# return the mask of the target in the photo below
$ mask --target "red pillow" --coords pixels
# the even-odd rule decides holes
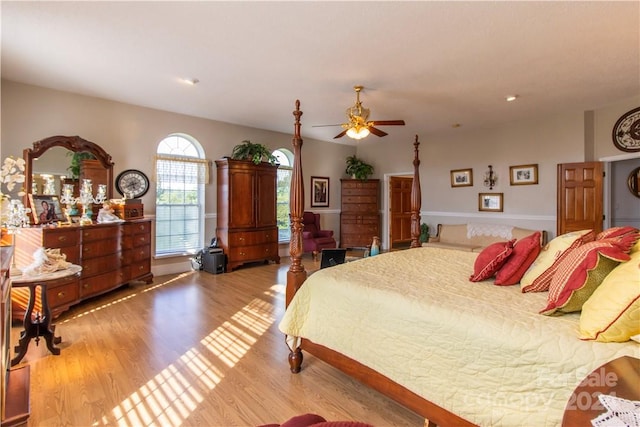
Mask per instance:
[[[596,236],[596,240],[600,240],[605,239],[617,237],[623,237],[630,234],[636,234],[640,231],[634,227],[628,226],[620,226],[616,227],[612,227],[601,232]]]
[[[502,286],[513,285],[518,283],[532,263],[533,263],[540,252],[541,248],[540,242],[541,236],[541,232],[537,231],[536,232],[517,241],[514,247],[512,254],[503,266],[498,270],[494,284]]]
[[[513,250],[515,239],[507,242],[500,242],[494,243],[488,246],[481,251],[475,261],[474,266],[474,272],[470,277],[469,281],[476,282],[491,278],[500,268],[505,262],[511,254]]]

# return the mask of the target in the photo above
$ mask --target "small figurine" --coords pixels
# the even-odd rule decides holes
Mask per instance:
[[[115,212],[111,207],[111,202],[105,201],[102,208],[99,210],[97,220],[98,224],[99,223],[122,222],[123,220],[113,213]]]

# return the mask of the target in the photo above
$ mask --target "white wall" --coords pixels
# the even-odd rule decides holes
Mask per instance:
[[[510,123],[504,126],[479,130],[465,130],[464,126],[441,134],[419,135],[421,164],[420,168],[422,195],[422,222],[426,222],[433,231],[438,223],[463,223],[470,222],[503,223],[528,228],[546,230],[550,239],[556,234],[556,192],[557,164],[593,160],[587,157],[622,154],[612,143],[611,130],[616,120],[625,112],[640,105],[640,97],[633,97],[607,107],[590,112],[576,110],[543,117],[532,117],[524,121]],[[400,141],[389,139],[382,144],[371,141],[358,144],[357,155],[371,162],[376,168],[376,178],[401,173],[412,173],[413,141]],[[538,185],[512,186],[509,180],[509,166],[538,163],[539,181]],[[504,209],[502,213],[478,211],[478,194],[485,192],[504,192]],[[452,188],[450,184],[450,170],[473,168],[473,187]],[[483,177],[491,164],[500,179],[492,191],[483,185]],[[387,247],[388,238],[383,236],[383,247]]]
[[[285,134],[177,114],[58,91],[1,80],[1,135],[0,156],[22,157],[24,148],[31,148],[33,142],[55,135],[78,135],[103,147],[112,157],[114,164],[114,177],[122,170],[133,168],[141,170],[153,181],[154,171],[154,156],[158,142],[169,134],[178,132],[189,134],[201,143],[208,159],[212,160],[231,155],[233,146],[246,139],[263,144],[272,149],[281,148],[292,149],[293,118],[294,98],[291,109],[282,112],[291,118],[292,134]],[[321,215],[322,225],[338,231],[339,193],[339,178],[343,176],[345,158],[355,152],[355,147],[314,140],[305,140],[303,147],[303,172],[305,183],[308,187],[312,175],[330,177],[330,205]],[[206,186],[205,223],[205,241],[215,234],[216,222],[216,202],[215,165],[212,165],[211,183]],[[153,260],[152,268],[155,274],[163,274],[190,268],[186,257]],[[155,189],[152,181],[152,188],[143,198],[146,216],[154,217],[155,211]],[[305,197],[305,205],[310,207],[310,196],[308,192]],[[282,254],[288,254],[288,245],[282,247]]]
[[[547,230],[551,238],[555,233],[556,167],[558,163],[583,161],[621,154],[611,142],[611,130],[616,120],[625,112],[640,105],[640,95],[591,112],[576,110],[545,117],[534,117],[497,128],[465,130],[464,126],[441,134],[419,135],[420,145],[423,220],[433,229],[437,223],[492,222]],[[55,135],[77,135],[97,143],[112,155],[115,164],[114,173],[130,168],[141,169],[152,179],[154,166],[153,155],[158,142],[170,133],[183,132],[195,137],[205,148],[207,158],[213,160],[230,154],[233,147],[246,138],[273,148],[291,148],[291,135],[251,128],[78,95],[1,80],[1,135],[0,156],[22,156],[22,150],[38,140]],[[344,159],[357,151],[357,155],[375,166],[374,178],[382,179],[391,174],[412,174],[413,140],[405,141],[394,140],[391,134],[383,140],[370,138],[359,142],[357,147],[305,139],[303,147],[303,170],[305,187],[309,186],[311,176],[330,176],[330,207],[313,210],[321,213],[322,226],[339,234],[340,188],[339,178],[344,177]],[[508,181],[509,166],[538,163],[539,185],[511,186]],[[478,212],[478,195],[483,192],[504,192],[504,213]],[[205,239],[215,234],[215,172],[206,192],[206,206]],[[450,188],[450,170],[473,168],[474,187]],[[154,274],[169,272],[175,263],[186,267],[185,259],[153,260]],[[483,175],[491,163],[499,178],[498,185],[491,191],[482,184]],[[155,214],[155,193],[152,189],[144,198],[145,213]],[[310,195],[308,191],[305,195],[305,207],[310,210]],[[289,109],[282,114],[290,116],[293,130],[293,117]],[[283,255],[289,247],[282,247]]]

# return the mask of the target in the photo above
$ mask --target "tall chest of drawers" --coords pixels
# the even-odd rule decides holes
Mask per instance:
[[[65,255],[67,261],[82,266],[81,277],[71,277],[47,288],[47,297],[54,317],[83,300],[106,292],[128,283],[133,280],[140,280],[150,284],[154,278],[151,272],[151,219],[142,219],[118,223],[110,223],[79,226],[45,227],[35,227],[22,229],[16,237],[15,245],[17,266],[23,268],[33,263],[33,254],[37,248],[57,248]],[[21,319],[24,315],[29,297],[27,288],[14,288],[11,295],[13,318]]]
[[[340,246],[344,248],[369,246],[371,244],[374,236],[380,236],[379,187],[379,180],[370,179],[372,180],[341,179],[341,203],[340,226]]]

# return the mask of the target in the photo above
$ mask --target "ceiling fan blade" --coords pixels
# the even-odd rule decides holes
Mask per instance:
[[[368,126],[369,131],[373,134],[378,136],[381,137],[388,135],[387,133],[372,126]]]
[[[372,125],[379,126],[400,125],[405,125],[405,124],[404,120],[387,120],[385,121],[374,121],[370,122]]]
[[[313,125],[310,127],[327,127],[344,126],[341,124],[329,124],[325,125]]]
[[[346,134],[347,130],[346,129],[344,130],[333,138],[333,139],[337,139],[342,137]]]

